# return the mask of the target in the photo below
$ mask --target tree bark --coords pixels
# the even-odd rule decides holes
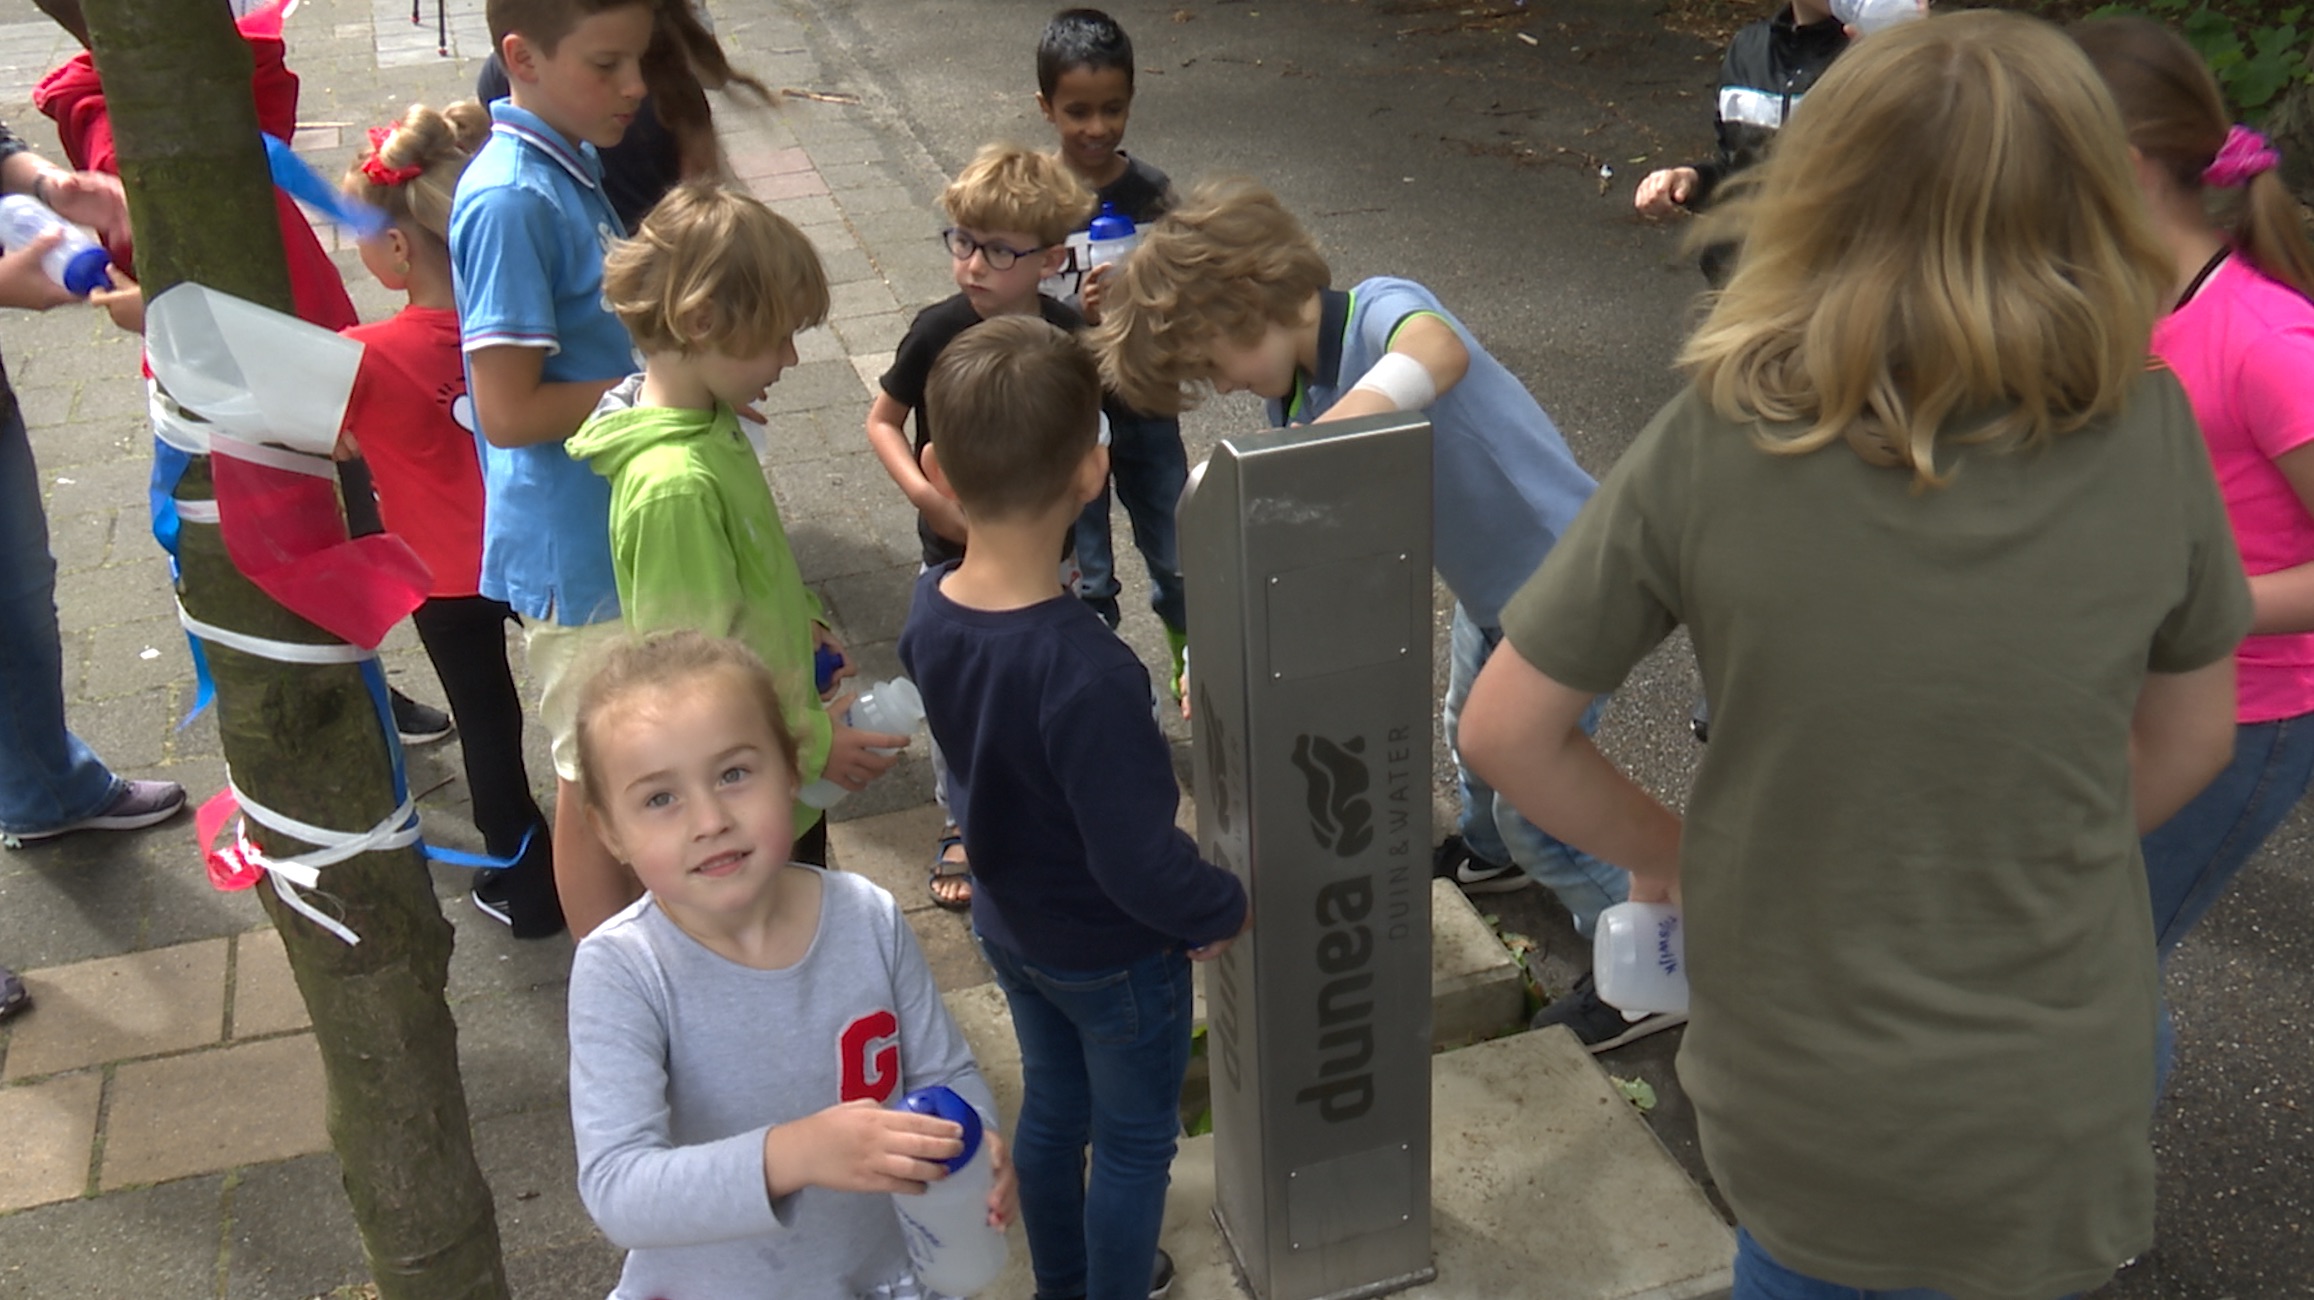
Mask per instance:
[[[268,880],[257,891],[281,936],[313,1023],[327,1078],[327,1122],[374,1280],[384,1300],[503,1300],[507,1293],[491,1195],[475,1159],[445,990],[453,935],[433,894],[423,856],[415,848],[362,855],[326,868],[314,900],[361,936],[352,947],[281,905]],[[149,295],[190,280],[288,313],[294,306],[250,89],[252,61],[224,0],[86,0],[136,234],[141,279]],[[358,665],[288,665],[209,644],[222,746],[236,783],[264,805],[311,824],[358,833],[386,818],[396,806],[384,727]],[[179,598],[197,619],[283,642],[332,643],[335,638],[273,602],[235,568],[215,526],[186,523],[181,534]],[[198,457],[177,492],[181,500],[210,495],[209,462]],[[287,856],[313,848],[252,826],[254,838],[268,854]],[[253,1085],[246,1104],[265,1104]]]

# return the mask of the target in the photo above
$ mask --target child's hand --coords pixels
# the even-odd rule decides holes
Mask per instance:
[[[1250,929],[1253,923],[1253,909],[1249,898],[1245,914],[1239,931],[1231,936],[1191,950],[1187,954],[1192,961],[1202,962],[1214,960],[1221,956],[1233,945],[1237,938]]]
[[[1101,323],[1102,284],[1115,263],[1104,263],[1085,272],[1080,280],[1080,311],[1088,325],[1096,326]]]
[[[13,307],[41,311],[80,300],[48,276],[41,260],[62,240],[62,232],[52,230],[37,237],[17,250],[0,255],[0,307]]]
[[[1656,218],[1667,217],[1684,208],[1691,197],[1700,178],[1695,167],[1681,166],[1653,171],[1644,178],[1635,192],[1634,206],[1641,215]]]
[[[952,542],[966,544],[968,537],[968,527],[961,505],[951,498],[936,495],[918,505],[926,521],[936,535]]]
[[[863,731],[850,726],[841,720],[857,696],[847,693],[826,705],[828,715],[834,720],[831,750],[820,776],[852,792],[856,792],[889,769],[897,761],[894,753],[876,751],[896,751],[907,746],[910,737],[897,734]]]
[[[129,333],[142,334],[144,330],[145,304],[141,286],[115,266],[108,272],[114,288],[92,292],[89,301],[104,308],[115,326]]]
[[[984,1130],[983,1138],[990,1155],[993,1182],[988,1202],[990,1227],[1000,1232],[1006,1230],[1019,1211],[1017,1178],[1007,1150],[1000,1136],[992,1130]]]
[[[840,1191],[921,1194],[927,1183],[946,1176],[940,1163],[962,1152],[961,1127],[954,1122],[883,1107],[864,1099],[829,1107],[803,1119],[771,1128],[764,1141],[765,1182],[773,1198],[789,1195],[809,1185]]]

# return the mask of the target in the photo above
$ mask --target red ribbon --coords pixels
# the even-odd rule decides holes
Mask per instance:
[[[359,162],[360,171],[373,182],[389,187],[402,185],[422,174],[425,170],[423,164],[413,164],[402,167],[392,167],[384,164],[380,155],[387,141],[392,137],[394,127],[372,127],[367,131],[371,152]]]
[[[231,560],[245,576],[286,608],[350,644],[373,650],[388,631],[426,599],[432,583],[429,569],[400,537],[384,533],[348,540],[333,479],[242,460],[220,445],[211,459],[222,536]]]

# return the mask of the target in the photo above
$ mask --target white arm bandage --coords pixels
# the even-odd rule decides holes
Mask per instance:
[[[1417,411],[1428,407],[1437,397],[1436,382],[1426,367],[1413,357],[1403,353],[1393,352],[1386,354],[1353,385],[1352,391],[1363,390],[1372,391],[1388,399],[1397,411]]]

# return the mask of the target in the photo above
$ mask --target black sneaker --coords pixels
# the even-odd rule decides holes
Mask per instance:
[[[401,743],[406,747],[430,745],[449,738],[455,729],[448,713],[414,700],[395,689],[390,691],[391,709]]]
[[[1175,1278],[1175,1266],[1168,1253],[1159,1249],[1154,1262],[1149,1294],[1150,1300],[1163,1300],[1168,1295]]]
[[[1471,853],[1462,836],[1457,834],[1446,837],[1434,851],[1433,877],[1450,879],[1467,894],[1488,894],[1512,892],[1532,885],[1534,880],[1515,865],[1495,863]]]
[[[1635,1021],[1627,1020],[1623,1012],[1603,1002],[1597,995],[1592,976],[1588,972],[1579,978],[1572,991],[1539,1010],[1529,1023],[1532,1030],[1557,1025],[1566,1025],[1593,1055],[1604,1053],[1655,1033],[1682,1025],[1688,1020],[1685,1013],[1652,1013]]]
[[[560,933],[567,927],[549,873],[544,888],[525,888],[522,881],[513,879],[522,868],[479,871],[471,892],[475,907],[485,915],[508,926],[516,939],[543,939]]]

